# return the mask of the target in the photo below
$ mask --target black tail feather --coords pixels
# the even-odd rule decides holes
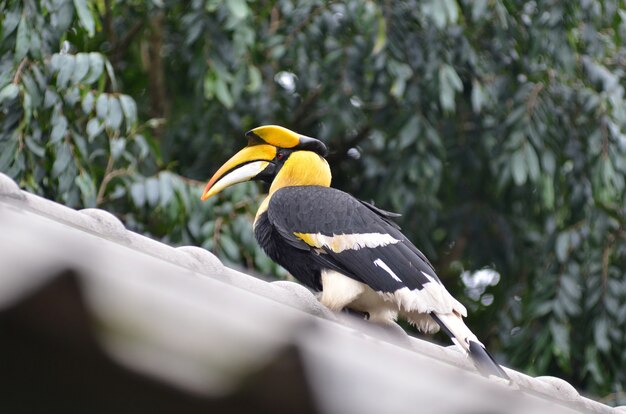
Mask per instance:
[[[493,375],[504,379],[510,382],[510,378],[483,345],[476,341],[469,339],[470,335],[474,338],[475,337],[462,321],[459,317],[455,328],[452,326],[447,326],[443,319],[446,315],[440,316],[434,313],[429,314],[440,326],[445,333],[458,344],[462,346],[469,354],[477,369],[482,375],[487,376]],[[468,338],[467,342],[464,338]]]
[[[498,364],[490,353],[480,344],[473,341],[469,341],[469,353],[477,368],[484,376],[494,375],[504,379],[510,382],[510,377],[505,372],[502,367]]]

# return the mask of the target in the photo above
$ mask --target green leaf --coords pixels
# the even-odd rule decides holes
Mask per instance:
[[[549,325],[552,336],[554,343],[554,351],[555,355],[559,355],[568,358],[570,354],[570,343],[569,332],[567,328],[564,324],[551,320]]]
[[[540,169],[538,156],[533,147],[528,141],[523,145],[525,157],[528,169],[528,175],[532,181],[537,181],[540,176]]]
[[[50,143],[53,144],[61,141],[64,137],[67,131],[68,123],[66,117],[61,115],[54,118],[54,122],[52,130],[50,136]]]
[[[23,103],[22,107],[24,111],[23,119],[25,123],[25,125],[30,125],[30,124],[32,120],[32,114],[33,106],[31,96],[26,91],[23,95]]]
[[[227,258],[236,263],[240,258],[240,254],[239,247],[235,241],[229,235],[222,233],[219,239],[219,245],[222,250]]]
[[[600,365],[598,359],[598,355],[597,348],[593,344],[589,344],[585,350],[585,358],[586,362],[585,367],[585,371],[589,372],[593,376],[595,383],[601,383],[605,382],[605,375],[604,370],[600,368]]]
[[[37,107],[41,105],[42,101],[42,97],[38,86],[31,75],[30,71],[22,72],[21,80],[23,85],[30,96],[32,100],[33,107]]]
[[[29,47],[30,55],[38,60],[42,58],[42,51],[41,38],[40,36],[41,34],[35,31],[31,31],[30,34],[30,45]]]
[[[606,294],[604,298],[604,306],[608,313],[614,316],[619,312],[619,308],[621,304],[611,293],[613,293],[611,292],[607,294]]]
[[[480,113],[486,98],[484,90],[481,84],[476,79],[472,83],[471,102],[474,113],[478,114]]]
[[[554,190],[554,186],[552,178],[544,174],[541,179],[542,198],[544,206],[549,209],[553,209],[554,207],[555,195]]]
[[[174,194],[174,189],[172,184],[172,180],[169,172],[165,171],[160,173],[158,177],[159,181],[159,189],[158,191],[160,195],[160,203],[161,207],[165,207],[171,200]]]
[[[69,87],[63,97],[64,99],[65,104],[72,107],[77,104],[80,100],[80,89],[76,86],[71,86],[70,89]]]
[[[54,53],[51,57],[48,65],[52,73],[54,73],[58,72],[61,66],[61,62],[63,58],[64,55],[63,55],[59,53]]]
[[[58,190],[60,194],[60,198],[67,204],[71,204],[71,200],[79,195],[69,191],[73,189],[75,183],[76,171],[69,162],[66,169],[62,170],[59,176],[58,181]]]
[[[585,308],[586,310],[590,310],[596,306],[602,297],[603,295],[603,290],[601,289],[591,289],[588,293],[585,298]]]
[[[30,69],[35,79],[39,89],[41,90],[45,90],[48,83],[46,76],[43,72],[41,67],[37,65],[31,65]]]
[[[426,0],[421,2],[421,10],[422,14],[429,17],[438,29],[443,29],[449,23],[454,23],[457,21],[459,13],[458,6],[455,0]]]
[[[19,92],[19,87],[12,83],[7,84],[1,91],[0,89],[0,103],[1,103],[6,100],[12,100],[16,98],[18,96]]]
[[[74,71],[72,75],[72,82],[76,84],[83,80],[84,77],[88,74],[90,67],[89,55],[85,53],[78,53],[75,57],[75,66]]]
[[[92,52],[88,54],[89,62],[89,71],[87,76],[82,80],[86,84],[90,84],[96,82],[102,76],[104,69],[104,58],[100,53]]]
[[[106,119],[106,126],[114,130],[119,130],[123,119],[123,115],[121,106],[119,100],[114,96],[110,94],[108,101],[108,115]]]
[[[115,92],[118,88],[117,87],[117,83],[113,67],[109,61],[105,60],[104,64],[108,75],[111,86],[111,87]]]
[[[101,133],[104,129],[104,124],[100,122],[97,118],[91,118],[87,123],[86,127],[86,131],[88,136],[89,141],[92,141],[92,139]]]
[[[561,263],[565,262],[569,253],[570,240],[570,236],[568,232],[563,232],[558,235],[556,241],[555,249],[557,258]]]
[[[159,183],[158,179],[154,177],[151,177],[146,180],[145,186],[146,192],[146,197],[148,204],[152,207],[156,206],[159,201]]]
[[[397,99],[399,99],[403,97],[406,87],[407,81],[412,77],[413,73],[412,67],[403,62],[400,62],[395,60],[391,60],[388,65],[388,69],[390,73],[394,79],[390,90],[390,94]]]
[[[81,192],[81,196],[83,203],[86,208],[91,208],[96,207],[96,188],[93,180],[87,171],[83,171],[75,178],[75,182]]]
[[[216,96],[221,103],[227,108],[233,108],[234,102],[227,85],[223,78],[217,77],[215,85],[215,92]]]
[[[372,55],[376,55],[382,51],[386,44],[387,40],[387,24],[381,9],[377,8],[376,12],[376,16],[377,28],[374,46],[372,50]]]
[[[94,95],[92,91],[88,91],[85,95],[82,100],[81,105],[83,111],[86,115],[90,114],[93,110],[94,108],[95,99]]]
[[[609,327],[607,319],[601,316],[593,325],[594,331],[594,340],[595,344],[600,351],[605,352],[609,351],[611,347],[611,343],[609,339],[608,334]]]
[[[26,16],[25,12],[21,17],[17,32],[15,51],[15,61],[21,61],[26,55],[30,47],[30,30]]]
[[[110,145],[111,157],[115,160],[119,159],[124,152],[126,147],[126,139],[122,138],[118,138],[120,139],[111,139],[110,141]]]
[[[576,300],[580,299],[582,295],[582,291],[580,285],[572,275],[563,275],[560,280],[561,288],[564,292],[566,294],[570,297]]]
[[[78,153],[83,159],[87,159],[89,155],[88,152],[87,146],[87,142],[84,137],[76,132],[73,132],[72,135],[73,141],[75,145],[76,146],[74,147],[78,149]]]
[[[56,84],[58,89],[62,89],[67,88],[68,85],[75,67],[75,59],[73,55],[61,55],[60,65]]]
[[[459,13],[459,8],[456,0],[441,0],[444,5],[446,11],[447,19],[450,23],[456,23],[458,19]]]
[[[226,4],[231,13],[234,18],[238,20],[242,20],[250,14],[250,10],[247,5],[245,0],[228,0]]]
[[[127,95],[119,95],[119,101],[121,105],[124,115],[126,119],[127,130],[128,130],[137,123],[137,108],[134,99]]]
[[[523,150],[519,150],[514,152],[511,158],[511,171],[515,184],[519,186],[523,185],[526,181],[527,176],[527,172],[525,158]]]
[[[98,96],[98,97],[96,101],[96,113],[98,117],[99,118],[104,121],[106,121],[107,115],[109,110],[108,95],[104,93],[103,93]]]
[[[88,5],[87,0],[74,0],[74,4],[81,24],[85,29],[90,37],[94,36],[95,32],[95,22]]]
[[[542,165],[544,170],[551,175],[555,174],[556,166],[556,161],[553,152],[549,151],[544,151],[542,154]]]
[[[430,17],[437,28],[442,29],[446,24],[446,10],[443,4],[442,0],[427,0],[422,2],[421,3],[421,13],[426,16]]]
[[[145,203],[145,189],[143,183],[139,182],[136,182],[131,185],[130,190],[130,194],[134,204],[138,208],[142,208]]]
[[[261,88],[262,84],[262,76],[260,70],[256,66],[250,65],[248,67],[248,72],[249,82],[246,88],[249,92],[256,92]]]
[[[21,13],[19,8],[15,8],[15,9],[7,11],[2,22],[2,39],[6,39],[16,28],[20,21]]]
[[[44,94],[44,100],[43,105],[45,109],[48,109],[53,107],[59,103],[60,99],[58,94],[54,91],[50,89],[46,89],[46,90]]]
[[[16,153],[18,141],[17,139],[11,139],[6,142],[0,141],[0,172],[6,172],[13,161]]]
[[[474,21],[478,21],[483,19],[483,18],[487,17],[486,12],[488,8],[488,0],[474,0],[472,3],[472,18]]]
[[[390,90],[390,94],[397,99],[401,99],[404,94],[404,93],[406,86],[406,78],[396,77],[393,82]]]
[[[51,174],[52,178],[60,177],[61,173],[65,171],[69,164],[72,158],[69,144],[63,142],[56,148],[56,157],[52,167]]]
[[[74,9],[70,1],[64,1],[60,2],[56,2],[58,8],[56,11],[55,16],[57,21],[55,27],[55,29],[63,32],[67,30],[72,22],[74,13]]]
[[[148,143],[143,135],[138,134],[134,136],[134,142],[137,147],[139,150],[139,158],[144,158],[148,156],[150,152],[150,147]]]
[[[32,136],[33,135],[27,135],[25,139],[26,146],[29,150],[31,152],[40,158],[43,158],[45,154],[45,148],[40,145],[36,143]]]
[[[398,149],[403,150],[415,143],[417,139],[418,135],[420,131],[420,124],[418,115],[413,115],[405,124],[399,132],[398,135]]]
[[[444,111],[453,112],[455,111],[455,96],[457,92],[461,92],[463,89],[463,85],[461,80],[454,68],[449,65],[445,64],[440,67],[439,73],[440,103]]]

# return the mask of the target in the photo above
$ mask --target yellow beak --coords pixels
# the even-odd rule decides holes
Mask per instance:
[[[223,164],[212,177],[205,188],[201,198],[204,201],[220,192],[229,186],[252,179],[264,170],[276,156],[277,148],[271,145],[262,144],[245,147],[232,157],[224,164]]]

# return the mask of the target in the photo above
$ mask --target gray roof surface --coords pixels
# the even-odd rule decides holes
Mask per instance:
[[[609,413],[626,412],[626,407],[612,408],[584,397],[565,381],[555,377],[532,377],[507,368],[513,384],[480,376],[465,355],[453,347],[442,347],[407,335],[399,326],[381,327],[343,314],[337,315],[324,308],[308,289],[290,281],[266,282],[224,266],[212,253],[198,247],[171,247],[127,230],[119,220],[105,211],[94,209],[76,211],[20,190],[10,178],[0,173],[0,259],[4,269],[0,282],[0,365],[3,369],[0,389],[13,391],[0,405],[18,412],[63,411],[116,412],[149,410],[156,412],[249,412],[376,413]]]

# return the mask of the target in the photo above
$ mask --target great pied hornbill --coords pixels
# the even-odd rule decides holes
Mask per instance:
[[[387,212],[337,189],[331,188],[331,172],[326,160],[327,148],[321,141],[301,135],[280,126],[269,125],[256,128],[247,133],[248,145],[226,162],[211,178],[202,196],[202,201],[210,198],[231,185],[253,179],[270,183],[269,194],[261,204],[254,221],[254,231],[257,241],[270,258],[285,268],[300,281],[320,294],[320,301],[332,310],[350,309],[368,314],[370,320],[390,323],[400,315],[423,332],[436,332],[440,327],[471,356],[480,371],[507,379],[507,375],[464,323],[462,317],[467,315],[465,307],[448,293],[427,258],[402,233],[392,219],[396,214]]]

